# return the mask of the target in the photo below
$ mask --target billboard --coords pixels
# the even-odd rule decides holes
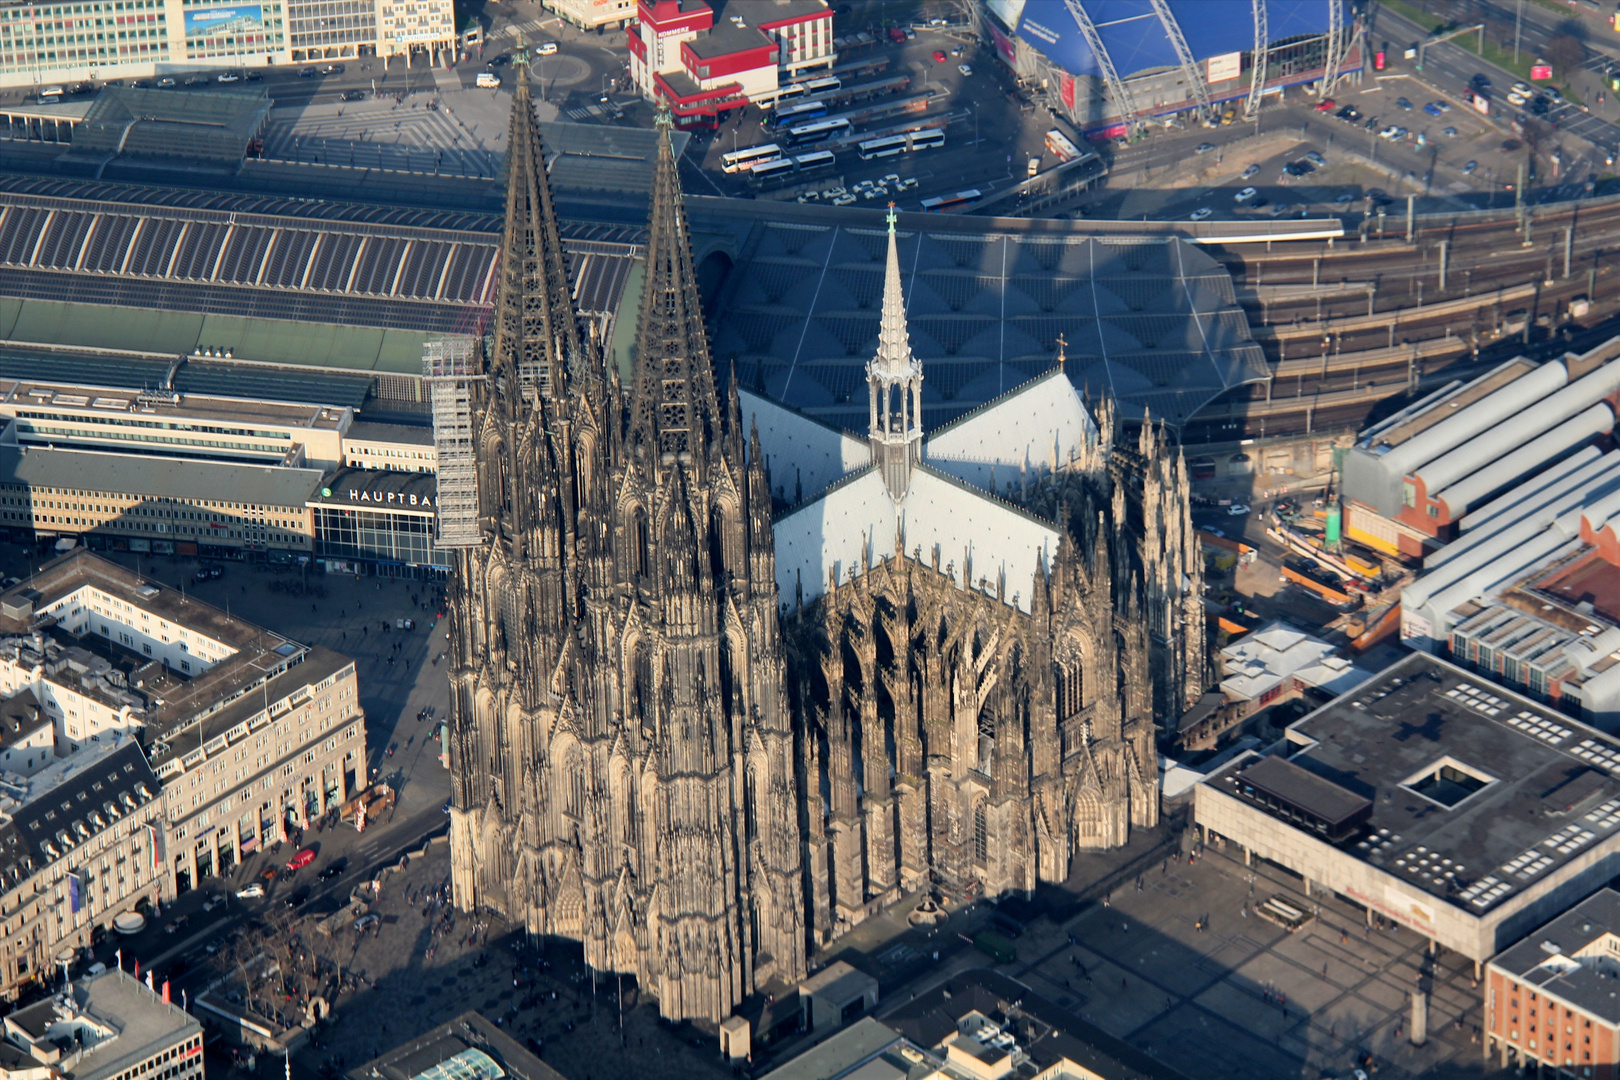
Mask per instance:
[[[187,40],[192,40],[220,36],[262,32],[264,28],[261,5],[239,5],[226,7],[186,9],[184,13],[184,33]]]
[[[998,19],[1002,25],[1011,30],[1016,28],[1025,6],[1026,0],[986,0],[985,5],[988,11]]]
[[[1009,67],[1016,70],[1017,66],[1017,51],[1016,44],[993,23],[988,24],[997,52]]]
[[[1211,57],[1207,60],[1207,81],[1212,84],[1238,78],[1241,71],[1241,52],[1231,52]]]
[[[1065,72],[1060,78],[1060,91],[1061,99],[1065,107],[1072,111],[1075,106],[1075,77]]]

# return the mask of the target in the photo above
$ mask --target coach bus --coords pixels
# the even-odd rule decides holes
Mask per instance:
[[[787,140],[792,146],[823,141],[832,137],[846,135],[851,131],[850,120],[842,117],[817,120],[793,126],[787,129]]]
[[[926,198],[921,201],[921,207],[924,211],[937,212],[965,207],[974,204],[982,198],[982,193],[977,189],[967,189],[948,196]]]
[[[763,184],[770,181],[793,175],[796,170],[795,162],[791,158],[782,157],[758,163],[748,170],[748,178],[751,183]]]
[[[829,168],[836,164],[836,156],[830,151],[821,150],[795,156],[792,161],[800,173],[809,173]]]
[[[902,134],[867,140],[857,143],[857,150],[861,160],[870,160],[900,155],[908,150],[908,141],[906,136]]]
[[[728,174],[750,170],[756,165],[783,157],[782,151],[777,144],[765,144],[723,154],[721,160],[723,171]]]
[[[914,151],[922,149],[944,147],[946,139],[945,132],[940,128],[911,132],[908,137],[910,150]]]
[[[785,126],[825,116],[827,111],[826,101],[817,100],[805,100],[780,106],[774,110],[771,122],[778,127]]]
[[[810,94],[824,93],[841,89],[842,81],[838,76],[827,76],[809,80],[803,84],[805,93]]]

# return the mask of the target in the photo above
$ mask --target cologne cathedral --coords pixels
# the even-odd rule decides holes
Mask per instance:
[[[1199,547],[1189,519],[1185,468],[1151,423],[1127,446],[1106,403],[1093,419],[1062,369],[1061,344],[1052,371],[931,434],[921,428],[923,370],[909,346],[898,247],[908,241],[890,213],[881,330],[868,366],[870,428],[865,439],[831,429],[735,384],[719,394],[697,289],[668,115],[661,115],[633,372],[624,386],[575,312],[526,80],[520,79],[509,133],[506,220],[491,341],[471,386],[479,542],[456,550],[450,609],[453,886],[458,907],[496,912],[531,933],[579,940],[592,969],[633,975],[669,1018],[722,1019],[765,982],[801,980],[808,951],[914,889],[993,894],[1067,880],[1078,852],[1114,847],[1159,817],[1155,718],[1176,718],[1201,691],[1206,661]],[[784,500],[781,475],[810,495]]]

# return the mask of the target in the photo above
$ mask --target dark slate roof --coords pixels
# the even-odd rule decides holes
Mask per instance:
[[[159,783],[138,743],[130,738],[113,751],[87,758],[82,767],[70,768],[64,780],[13,811],[10,820],[0,826],[0,883],[8,889],[62,856],[131,811],[159,796]]]
[[[1515,943],[1492,960],[1492,964],[1514,978],[1613,1024],[1620,1023],[1620,987],[1607,964],[1591,962],[1610,955],[1610,949],[1602,948],[1584,964],[1574,960],[1575,953],[1607,936],[1620,936],[1620,893],[1607,887]]]
[[[1111,392],[1127,420],[1148,410],[1176,425],[1232,386],[1265,378],[1266,368],[1226,271],[1197,246],[1174,238],[1109,239],[985,228],[990,221],[903,215],[899,249],[912,349],[924,365],[923,421],[932,430],[1049,370],[1066,340],[1066,374],[1083,392]],[[722,369],[734,363],[745,385],[839,428],[865,430],[868,409],[865,365],[876,349],[887,238],[884,229],[761,219],[754,222],[720,304],[711,350]]]

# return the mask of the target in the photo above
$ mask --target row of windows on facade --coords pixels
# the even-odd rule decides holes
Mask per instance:
[[[260,528],[252,529],[213,528],[201,526],[175,526],[171,535],[205,538],[228,539],[261,539],[284,543],[308,544],[310,537],[301,533],[286,533],[273,529]],[[29,515],[20,512],[4,511],[0,516],[7,520],[32,523],[36,526],[70,526],[146,533],[152,530],[141,523],[121,520],[94,521],[82,518],[36,513]]]
[[[19,434],[33,434],[74,438],[90,437],[98,441],[114,441],[161,445],[198,447],[280,454],[284,454],[291,445],[290,436],[274,437],[287,445],[277,446],[227,440],[155,436],[122,431],[98,432],[85,432],[71,428],[23,422],[18,425]],[[140,31],[143,37],[147,31]]]
[[[48,420],[60,423],[193,432],[277,440],[291,443],[291,435],[284,431],[229,427],[215,425],[135,420],[118,417],[86,416],[27,410],[18,410],[15,415],[19,419]]]

